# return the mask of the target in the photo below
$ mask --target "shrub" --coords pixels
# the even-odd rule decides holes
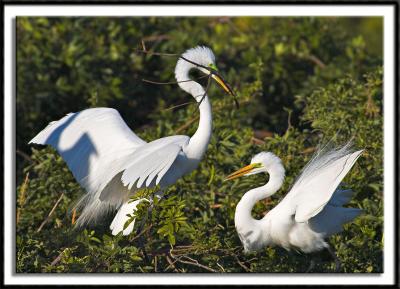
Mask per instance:
[[[310,263],[307,256],[277,248],[266,248],[260,252],[244,255],[234,227],[235,206],[245,191],[265,182],[265,176],[257,176],[224,183],[224,176],[249,161],[254,154],[263,150],[271,151],[281,157],[287,171],[287,177],[282,190],[268,200],[255,206],[253,213],[258,219],[279,202],[318,145],[332,138],[339,143],[352,138],[356,148],[365,148],[365,152],[344,180],[356,193],[349,206],[364,209],[364,214],[346,226],[344,232],[329,239],[343,262],[343,272],[382,272],[383,221],[382,112],[382,61],[377,49],[371,50],[364,36],[348,34],[344,28],[349,27],[349,19],[329,18],[148,18],[17,18],[18,85],[17,90],[17,148],[26,153],[25,160],[19,159],[18,171],[17,272],[304,272]],[[235,109],[232,99],[224,96],[220,90],[212,86],[209,92],[213,104],[214,124],[213,135],[205,157],[197,169],[168,189],[169,198],[156,204],[150,213],[145,206],[137,213],[147,217],[138,235],[112,236],[108,229],[112,215],[84,230],[74,229],[72,206],[83,192],[58,154],[52,148],[27,148],[26,143],[50,121],[58,119],[67,113],[95,106],[110,106],[118,109],[128,124],[146,141],[174,134],[193,134],[196,128],[197,106],[192,104],[180,109],[167,110],[172,104],[187,102],[188,96],[174,86],[156,86],[141,82],[142,78],[171,82],[176,58],[159,57],[139,54],[136,49],[143,38],[148,47],[161,52],[181,52],[198,44],[207,44],[214,50],[219,68],[237,91],[240,108]],[[328,261],[317,268],[317,272],[332,272],[334,264]],[[366,19],[379,27],[380,19]]]

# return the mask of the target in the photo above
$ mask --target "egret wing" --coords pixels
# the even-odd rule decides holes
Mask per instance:
[[[121,179],[124,185],[129,187],[130,189],[135,183],[137,188],[141,188],[146,180],[145,186],[147,187],[151,185],[153,181],[155,185],[159,184],[162,178],[171,166],[179,154],[189,141],[189,137],[181,135],[176,136],[171,136],[156,140],[136,150],[129,158],[131,161],[128,160],[126,169],[124,171]]]
[[[99,188],[104,186],[121,169],[122,161],[125,157],[131,154],[138,148],[142,146],[146,143],[131,131],[120,115],[115,109],[107,108],[92,108],[75,113],[71,113],[59,120],[52,122],[28,143],[33,143],[45,145],[50,145],[55,148],[65,161],[77,181],[90,193],[96,192]]]
[[[77,203],[84,208],[77,222],[78,225],[94,221],[101,215],[125,202],[130,193],[135,190],[130,188],[138,179],[141,184],[147,179],[146,186],[150,185],[155,177],[157,185],[190,139],[186,136],[173,136],[160,139],[147,143],[141,139],[131,131],[117,111],[110,108],[94,108],[75,113],[71,113],[59,120],[52,122],[29,142],[38,144],[49,145],[55,148],[65,161],[75,178],[88,193]]]
[[[316,155],[306,167],[284,200],[286,204],[290,204],[294,211],[296,222],[305,222],[322,211],[322,210],[331,199],[336,189],[342,180],[352,167],[362,152],[362,150],[354,152],[350,152],[348,146],[346,146],[339,150],[333,150],[327,153],[321,153]]]

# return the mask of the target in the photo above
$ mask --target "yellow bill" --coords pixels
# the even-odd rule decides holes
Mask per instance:
[[[225,91],[229,94],[234,96],[234,94],[232,90],[229,86],[220,76],[215,74],[211,74],[211,76]]]
[[[227,180],[231,180],[242,176],[246,174],[251,172],[253,169],[261,167],[260,166],[260,164],[256,163],[254,163],[246,166],[240,169],[229,175],[224,179]]]

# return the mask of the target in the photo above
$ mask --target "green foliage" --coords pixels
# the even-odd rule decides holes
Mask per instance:
[[[17,18],[17,92],[17,149],[28,155],[18,160],[17,217],[17,272],[304,272],[309,266],[309,256],[276,248],[266,248],[259,253],[244,254],[234,227],[235,207],[244,192],[265,182],[265,176],[258,175],[229,182],[224,181],[225,176],[249,162],[254,154],[263,150],[272,151],[283,159],[287,175],[283,188],[271,198],[256,205],[253,216],[259,219],[279,202],[318,146],[332,138],[338,144],[353,138],[354,147],[366,149],[344,181],[356,193],[349,206],[363,208],[364,214],[346,226],[342,233],[331,237],[330,241],[342,262],[342,272],[382,272],[383,226],[383,174],[382,61],[379,48],[370,47],[382,32],[362,34],[361,19],[333,18],[251,18],[245,17],[223,18],[24,18]],[[108,106],[118,109],[129,126],[147,141],[173,134],[193,134],[197,128],[198,110],[196,104],[169,111],[165,108],[188,101],[188,96],[175,86],[159,86],[142,83],[141,78],[171,82],[176,58],[145,55],[135,52],[142,38],[147,47],[159,52],[179,53],[198,44],[210,45],[216,55],[218,69],[234,87],[241,105],[237,111],[231,98],[214,85],[209,92],[213,106],[214,130],[207,153],[197,169],[168,189],[167,197],[160,201],[152,195],[156,190],[144,190],[132,198],[146,197],[154,203],[140,202],[138,210],[125,225],[129,225],[135,215],[140,217],[131,236],[112,236],[108,228],[113,214],[85,229],[75,228],[73,206],[84,193],[59,155],[51,148],[28,147],[26,143],[50,121],[58,119],[69,112],[97,106]],[[329,259],[314,269],[319,272],[332,272],[335,264]],[[378,19],[365,18],[365,26],[380,28]],[[357,23],[359,34],[347,34],[352,23]]]

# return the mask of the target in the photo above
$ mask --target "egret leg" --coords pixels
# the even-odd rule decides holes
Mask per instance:
[[[334,251],[330,245],[327,248],[328,251],[334,260],[335,262],[335,273],[339,272],[341,268],[341,263],[339,259],[336,255]]]
[[[136,235],[139,235],[144,229],[148,216],[150,215],[154,204],[153,203],[151,199],[150,204],[148,208],[147,207],[148,213],[141,219],[140,224],[136,232]],[[138,246],[142,249],[144,257],[147,262],[150,262],[150,259],[145,248],[145,240],[144,235],[141,235],[138,240]]]
[[[314,269],[316,262],[313,256],[310,263],[310,264],[307,270],[306,269],[306,273],[310,273],[312,269],[313,270]]]

